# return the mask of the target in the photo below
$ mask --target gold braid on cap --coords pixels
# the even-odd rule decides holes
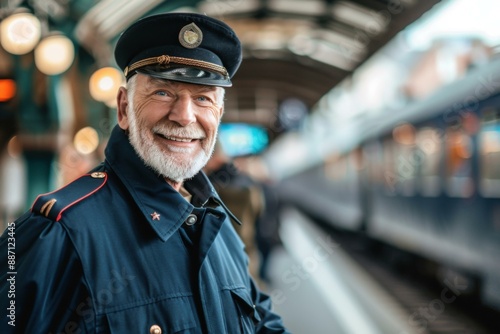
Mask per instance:
[[[173,64],[186,65],[191,67],[195,67],[207,70],[218,73],[226,77],[229,75],[225,67],[204,61],[187,58],[164,55],[160,55],[162,56],[153,57],[140,60],[125,68],[124,71],[125,78],[131,72],[139,68],[151,65],[164,65]]]

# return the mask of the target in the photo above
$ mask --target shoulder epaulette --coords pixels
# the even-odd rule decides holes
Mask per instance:
[[[52,192],[40,195],[36,199],[31,209],[32,212],[36,212],[55,221],[59,221],[61,218],[64,211],[76,204],[87,198],[102,188],[107,181],[107,173],[103,172],[94,172],[82,176],[65,186]]]

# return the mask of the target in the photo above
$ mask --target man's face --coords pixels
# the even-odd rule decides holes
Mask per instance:
[[[223,89],[214,87],[169,81],[158,79],[138,73],[132,78],[135,82],[130,83],[128,93],[124,88],[120,89],[118,100],[118,122],[121,128],[129,131],[130,142],[144,162],[160,174],[173,181],[178,182],[192,177],[205,165],[212,153],[217,135],[217,131],[223,111],[222,103],[223,97]]]

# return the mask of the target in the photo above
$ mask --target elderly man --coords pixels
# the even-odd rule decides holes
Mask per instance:
[[[280,318],[272,312],[270,299],[258,289],[249,275],[243,245],[229,219],[236,219],[224,205],[201,169],[210,157],[216,140],[218,127],[223,113],[224,87],[231,87],[231,79],[241,63],[241,46],[234,32],[223,22],[198,14],[168,13],[143,18],[128,28],[118,39],[114,57],[127,78],[127,85],[118,91],[117,124],[108,142],[105,162],[62,189],[38,197],[31,210],[9,225],[0,242],[2,273],[0,284],[0,307],[6,314],[0,324],[0,333],[247,333],[287,333]],[[8,258],[6,254],[15,241],[15,256]]]

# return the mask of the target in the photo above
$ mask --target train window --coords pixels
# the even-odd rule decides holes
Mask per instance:
[[[399,178],[397,174],[396,175],[396,170],[394,161],[395,153],[395,144],[392,139],[388,138],[383,141],[383,158],[384,180],[385,190],[388,195],[394,195]]]
[[[443,150],[442,139],[441,133],[438,129],[430,127],[424,127],[417,132],[416,143],[417,147],[414,154],[414,161],[419,167],[421,181],[419,184],[420,192],[423,196],[434,197],[438,196],[440,192],[440,188],[441,184],[440,179],[440,167]]]
[[[447,128],[446,135],[446,189],[449,196],[456,197],[471,197],[474,191],[474,185],[472,175],[472,164],[473,144],[470,135],[461,127]]]
[[[393,150],[394,154],[393,161],[395,164],[395,174],[397,181],[395,185],[397,192],[405,196],[411,196],[415,194],[416,183],[416,179],[418,168],[418,164],[414,157],[416,132],[414,126],[407,123],[405,123],[394,128],[393,132],[394,146]]]
[[[481,121],[481,128],[479,136],[479,140],[480,156],[479,160],[480,180],[480,186],[481,194],[486,197],[500,197],[500,114],[500,109],[490,109],[483,112],[483,117]]]
[[[363,154],[365,158],[369,163],[369,169],[368,169],[370,181],[373,183],[383,184],[384,180],[383,152],[382,145],[380,141],[376,140],[369,143],[363,146]]]

